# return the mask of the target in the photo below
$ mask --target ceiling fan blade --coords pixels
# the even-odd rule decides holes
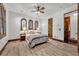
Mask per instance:
[[[36,9],[32,10],[32,12],[36,12],[45,13],[43,10],[46,8],[39,5],[38,5],[33,7]]]
[[[46,13],[44,11],[40,11],[42,13]]]
[[[40,10],[44,10],[45,8],[46,7],[41,7]]]

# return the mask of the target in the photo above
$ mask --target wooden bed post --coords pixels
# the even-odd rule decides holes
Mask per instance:
[[[77,18],[78,24],[77,22],[78,25],[78,29],[77,27],[78,31],[78,35],[77,33],[78,37],[78,56],[79,54],[79,2],[77,5],[78,10],[78,14]]]

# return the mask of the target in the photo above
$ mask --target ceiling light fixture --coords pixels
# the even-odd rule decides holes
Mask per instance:
[[[39,16],[40,16],[40,14],[46,13],[44,11],[45,7],[41,6],[42,5],[38,5],[33,7],[36,8],[31,11],[34,12]]]

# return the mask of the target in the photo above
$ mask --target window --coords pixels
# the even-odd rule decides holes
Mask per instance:
[[[4,37],[5,35],[6,37],[6,11],[2,3],[0,3],[0,39]]]

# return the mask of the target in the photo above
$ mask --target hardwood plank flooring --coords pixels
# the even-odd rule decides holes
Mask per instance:
[[[2,56],[77,56],[78,54],[77,50],[77,46],[76,46],[69,44],[64,43],[57,41],[53,40],[49,40],[47,43],[41,44],[37,46],[34,48],[30,49],[28,46],[27,42],[25,41],[21,41],[17,40],[19,41],[13,41],[8,43],[3,52],[1,55]]]

